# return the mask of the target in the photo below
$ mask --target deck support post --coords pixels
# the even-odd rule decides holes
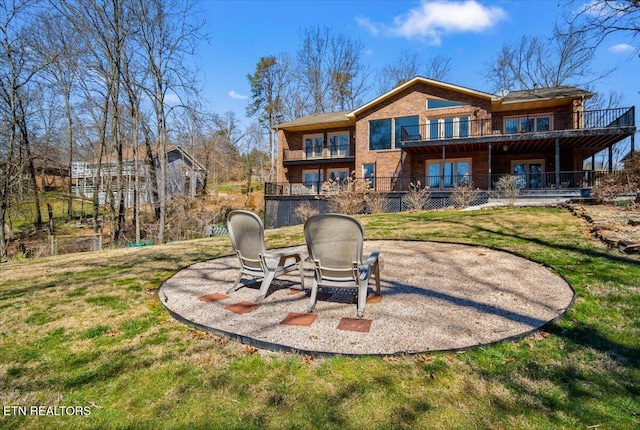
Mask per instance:
[[[440,188],[444,190],[445,184],[445,172],[446,148],[444,144],[442,146],[442,160],[441,173],[441,177]]]
[[[631,157],[633,157],[635,150],[635,134],[631,134],[630,139],[630,151]]]
[[[405,153],[403,148],[401,146],[400,151],[400,167],[399,171],[400,175],[400,191],[404,190],[403,189],[404,178],[403,171],[403,166],[405,157]]]
[[[561,186],[560,169],[560,139],[556,137],[555,142],[555,184],[558,189]]]
[[[609,167],[608,169],[609,173],[612,173],[613,171],[613,155],[612,146],[609,146],[608,149],[608,163]]]
[[[488,143],[488,183],[487,188],[490,192],[491,191],[492,183],[491,184],[492,174],[492,147],[491,143]]]

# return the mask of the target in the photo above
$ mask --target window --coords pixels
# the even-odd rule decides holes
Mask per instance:
[[[370,128],[369,133],[369,150],[383,150],[392,148],[392,142],[391,135],[392,129],[391,125],[392,119],[383,119],[381,120],[371,120],[369,123]]]
[[[370,189],[371,188],[375,188],[375,165],[376,164],[373,163],[369,164],[363,164],[363,173],[362,175],[365,180],[368,181]]]
[[[320,176],[321,172],[317,170],[305,170],[301,173],[303,173],[303,182],[304,186],[313,192],[317,192],[320,188],[321,184],[320,185],[321,178]]]
[[[305,135],[303,138],[304,144],[305,158],[308,159],[317,158],[321,158],[323,154],[324,137],[321,133],[317,135]]]
[[[328,144],[329,156],[333,158],[338,157],[344,157],[349,155],[349,144],[350,136],[349,132],[342,132],[340,133],[333,133],[329,134],[328,139]]]
[[[394,119],[395,127],[395,143],[397,147],[402,140],[420,140],[419,133],[419,116],[415,116],[401,117]],[[402,135],[403,131],[404,131],[405,135]],[[403,130],[403,126],[405,129]]]
[[[505,134],[513,134],[517,133],[550,131],[551,127],[551,115],[545,114],[547,115],[542,115],[518,117],[511,117],[505,118],[504,122]]]
[[[347,180],[349,176],[349,169],[343,168],[345,169],[329,169],[327,175],[329,180],[341,183],[346,183]]]
[[[469,117],[453,117],[447,118],[433,119],[428,121],[429,139],[433,140],[438,139],[448,139],[464,137],[469,137]]]
[[[427,169],[426,173],[428,186],[432,188],[451,187],[455,185],[467,185],[471,183],[471,159],[453,159],[449,160],[435,160],[427,161]]]
[[[451,107],[466,106],[468,105],[463,103],[458,102],[454,102],[445,100],[433,99],[427,99],[426,108],[429,109],[435,109]]]

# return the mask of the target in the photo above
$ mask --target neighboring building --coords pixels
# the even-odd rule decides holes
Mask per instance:
[[[266,184],[267,216],[281,210],[269,207],[269,201],[282,201],[284,196],[301,196],[322,193],[322,184],[327,180],[345,178],[353,172],[357,178],[367,179],[373,189],[383,192],[400,193],[409,189],[409,184],[419,182],[446,197],[456,184],[470,184],[483,190],[491,190],[500,176],[511,174],[520,175],[522,189],[532,192],[575,190],[593,185],[597,172],[583,170],[584,161],[604,150],[630,136],[634,150],[635,112],[633,107],[586,111],[583,103],[594,94],[577,88],[564,86],[512,92],[502,97],[442,82],[417,77],[352,111],[312,115],[277,125],[279,146],[277,183]]]
[[[205,170],[204,166],[200,163],[183,148],[176,146],[167,148],[167,196],[182,195],[194,197],[197,191],[203,187]],[[115,197],[117,176],[117,164],[113,155],[101,163],[101,177],[97,179],[97,163],[76,162],[72,163],[72,193],[92,199],[96,183],[98,184],[99,202],[104,205],[106,198],[106,191],[110,189]],[[125,207],[133,207],[135,180],[135,159],[132,151],[127,150],[123,157],[122,174],[124,181]],[[148,166],[145,159],[147,153],[141,149],[138,156],[140,200],[143,203],[151,202],[153,189],[157,189],[159,184],[154,187],[149,187],[150,179]],[[157,155],[153,156],[158,176],[160,171]]]

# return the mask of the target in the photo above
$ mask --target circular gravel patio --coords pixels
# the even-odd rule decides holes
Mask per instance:
[[[573,302],[574,292],[567,282],[544,266],[509,253],[476,246],[414,241],[365,241],[365,251],[379,250],[381,254],[382,297],[374,296],[371,282],[364,318],[357,319],[354,294],[337,291],[321,291],[314,314],[306,314],[313,273],[310,263],[305,268],[305,291],[300,290],[299,276],[294,272],[274,281],[267,297],[260,304],[253,303],[260,284],[246,279],[244,287],[228,295],[224,293],[234,282],[239,266],[236,256],[224,257],[192,265],[180,271],[159,288],[159,298],[173,316],[183,322],[260,348],[318,355],[336,354],[353,355],[386,355],[463,349],[524,336],[562,316]]]

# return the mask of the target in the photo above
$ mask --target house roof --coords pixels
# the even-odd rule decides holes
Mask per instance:
[[[423,83],[429,85],[452,90],[458,92],[463,93],[482,98],[493,100],[496,98],[494,95],[460,86],[455,85],[418,76],[400,85],[366,104],[348,113],[348,116],[353,117],[380,103],[414,85],[417,83]]]
[[[516,109],[525,109],[546,108],[566,104],[568,99],[585,99],[593,97],[593,93],[575,87],[565,86],[539,88],[528,90],[513,91],[502,97],[476,90],[418,76],[383,94],[371,101],[351,111],[323,113],[306,116],[276,125],[275,130],[304,131],[351,126],[355,124],[357,115],[398,94],[410,87],[418,83],[446,89],[491,101],[492,111],[497,112]]]
[[[591,98],[593,93],[573,87],[567,86],[556,86],[558,87],[538,88],[531,90],[512,91],[502,98],[502,103],[510,103],[527,101],[540,100],[575,98]]]
[[[286,122],[279,124],[274,128],[279,129],[284,129],[292,131],[301,131],[315,129],[319,126],[328,127],[342,127],[356,124],[355,123],[355,119],[347,116],[350,113],[347,111],[340,112],[321,113],[302,117]]]

